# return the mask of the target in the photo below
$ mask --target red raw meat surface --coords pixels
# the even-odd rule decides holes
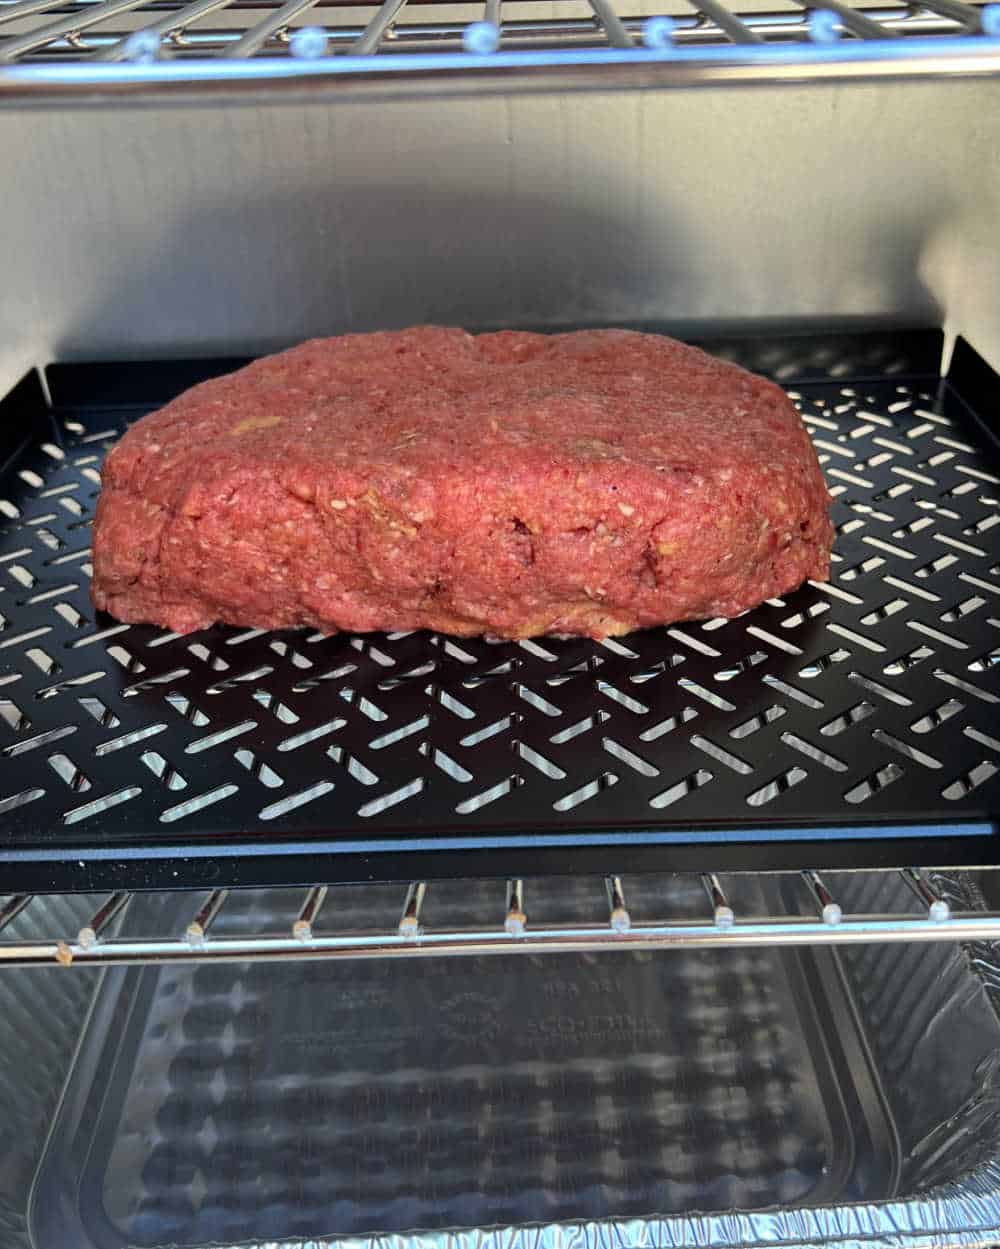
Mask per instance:
[[[777,385],[666,337],[613,330],[544,335],[516,331],[471,336],[458,329],[423,327],[311,341],[194,388],[134,425],[107,457],[94,531],[94,602],[121,620],[153,622],[186,633],[218,621],[268,628],[312,626],[325,630],[430,630],[520,638],[552,632],[605,637],[667,622],[734,615],[828,573],[832,537],[827,492],[813,447],[794,406]]]

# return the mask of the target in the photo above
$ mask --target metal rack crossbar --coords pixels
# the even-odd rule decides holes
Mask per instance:
[[[116,920],[124,921],[137,895],[121,891],[104,898],[77,933],[31,940],[14,936],[15,922],[45,897],[13,896],[0,906],[0,966],[79,966],[259,960],[402,958],[548,952],[596,952],[601,950],[823,945],[944,941],[956,942],[1000,939],[1000,911],[954,911],[927,871],[911,868],[879,875],[905,883],[904,894],[917,900],[917,911],[877,914],[853,914],[841,905],[816,871],[780,874],[802,889],[803,913],[742,916],[735,912],[717,875],[704,873],[700,878],[707,904],[703,916],[646,923],[635,922],[628,906],[629,887],[619,875],[605,878],[606,913],[586,922],[530,925],[530,902],[523,879],[495,882],[496,912],[468,928],[435,928],[424,924],[423,908],[432,884],[413,881],[406,890],[396,930],[329,932],[323,928],[323,911],[329,895],[325,884],[308,887],[287,930],[213,934],[235,890],[217,889],[198,896],[198,911],[182,932],[142,937],[112,931]],[[338,897],[350,892],[352,886],[340,886]]]
[[[430,21],[419,13],[426,0],[386,0],[376,7],[354,0],[31,0],[0,0],[0,93],[16,95],[33,87],[110,89],[159,84],[258,80],[287,81],[308,73],[371,81],[374,60],[378,72],[487,76],[495,72],[532,77],[539,86],[542,71],[575,67],[581,74],[615,66],[619,74],[639,69],[663,82],[778,80],[794,65],[796,76],[880,76],[996,73],[1000,68],[1000,3],[970,4],[963,0],[932,0],[913,6],[872,7],[832,0],[818,8],[799,0],[803,12],[742,13],[719,0],[690,0],[667,17],[630,13],[612,0],[588,0],[563,16],[503,21],[499,0],[447,0]]]

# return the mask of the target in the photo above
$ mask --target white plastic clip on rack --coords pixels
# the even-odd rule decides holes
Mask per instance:
[[[435,887],[423,881],[409,884],[396,931],[374,930],[327,931],[318,923],[328,889],[321,884],[309,888],[286,932],[248,931],[236,923],[215,935],[229,902],[242,891],[219,889],[203,895],[191,891],[174,897],[197,899],[196,915],[180,934],[132,935],[127,913],[137,895],[119,891],[101,902],[90,921],[73,937],[54,933],[47,939],[18,940],[15,922],[33,903],[43,916],[47,898],[24,895],[9,898],[0,908],[0,965],[27,967],[60,964],[66,966],[257,960],[410,958],[415,957],[637,949],[702,948],[778,945],[1000,940],[1000,911],[953,912],[926,872],[910,868],[898,873],[859,873],[891,885],[893,875],[906,883],[901,895],[916,897],[921,913],[852,914],[838,902],[816,872],[776,874],[788,906],[786,914],[738,915],[715,873],[700,877],[711,909],[705,916],[638,922],[626,905],[626,887],[618,875],[604,880],[608,906],[607,918],[527,926],[522,879],[504,883],[475,882],[497,897],[496,915],[467,926],[434,928],[422,915]],[[338,909],[357,910],[351,897],[361,887],[339,886]],[[118,933],[110,933],[115,920],[121,921]]]

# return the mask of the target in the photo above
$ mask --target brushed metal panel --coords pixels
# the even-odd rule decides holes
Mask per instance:
[[[29,363],[45,360],[266,349],[311,335],[431,320],[483,325],[650,321],[682,328],[704,322],[873,320],[947,323],[996,361],[1000,359],[999,258],[995,227],[1000,200],[1000,81],[971,79],[944,83],[558,96],[331,105],[144,107],[0,112],[0,144],[5,170],[0,222],[6,260],[0,315],[0,383],[7,384]]]

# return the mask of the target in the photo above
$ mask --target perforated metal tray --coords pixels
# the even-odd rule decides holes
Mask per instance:
[[[50,368],[51,409],[36,379],[26,379],[0,411],[7,447],[0,540],[0,865],[9,890],[386,878],[548,871],[996,863],[999,796],[1000,456],[987,425],[1000,399],[1000,380],[960,341],[948,380],[939,379],[941,336],[922,334],[719,344],[716,348],[782,380],[804,413],[835,497],[837,536],[832,583],[806,586],[739,619],[652,630],[602,644],[576,639],[503,644],[412,635],[336,636],[215,629],[186,638],[95,617],[88,598],[88,530],[103,453],[128,422],[199,378],[239,362]]]

